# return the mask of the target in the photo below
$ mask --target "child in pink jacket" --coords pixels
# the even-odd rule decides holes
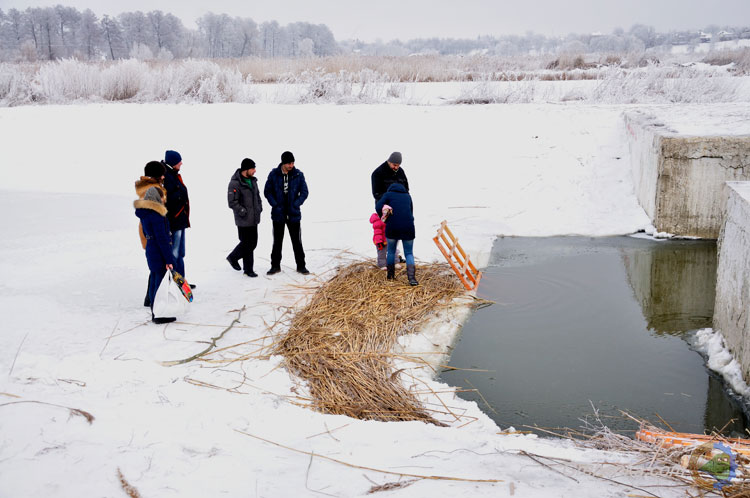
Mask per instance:
[[[377,213],[373,213],[369,220],[372,226],[374,232],[373,241],[377,249],[377,266],[382,269],[386,269],[386,249],[387,243],[385,235],[385,224]]]

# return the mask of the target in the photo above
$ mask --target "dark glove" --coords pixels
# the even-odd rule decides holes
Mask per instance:
[[[247,214],[247,210],[243,207],[244,208],[240,208],[239,212],[239,216],[244,218]]]

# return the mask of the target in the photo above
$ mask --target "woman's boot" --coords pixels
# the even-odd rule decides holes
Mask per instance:
[[[388,264],[387,267],[387,279],[392,281],[395,277],[395,264]]]
[[[407,265],[407,269],[406,267],[408,281],[411,286],[415,286],[419,285],[418,282],[415,277],[415,265]]]

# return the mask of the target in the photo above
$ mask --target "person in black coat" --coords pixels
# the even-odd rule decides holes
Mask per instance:
[[[281,271],[280,265],[282,256],[282,248],[285,225],[288,229],[294,252],[297,272],[307,275],[309,272],[306,267],[305,260],[305,255],[301,239],[301,207],[308,196],[308,189],[304,175],[300,170],[295,168],[295,158],[291,152],[285,151],[281,156],[281,162],[278,166],[270,171],[264,187],[264,195],[271,207],[271,215],[273,227],[273,246],[271,256],[271,267],[266,275],[272,275]]]
[[[409,192],[409,187],[408,180],[403,169],[401,168],[402,156],[401,152],[393,152],[386,161],[379,166],[372,172],[371,176],[372,194],[376,203],[387,191],[391,184],[398,183],[404,186],[407,193]]]
[[[185,273],[184,262],[185,252],[185,229],[190,227],[189,217],[190,207],[188,191],[182,179],[180,172],[182,165],[182,158],[178,152],[171,150],[166,150],[164,159],[165,171],[164,186],[167,192],[166,206],[168,214],[169,225],[172,235],[172,247],[176,271],[184,277]],[[191,283],[190,288],[196,287]]]
[[[228,204],[234,213],[234,217],[240,242],[226,258],[232,267],[238,271],[242,269],[238,263],[239,258],[243,259],[244,274],[250,277],[258,277],[253,270],[254,262],[254,250],[257,246],[258,236],[257,226],[260,221],[262,206],[257,179],[255,178],[256,166],[252,159],[246,158],[241,161],[241,167],[235,171],[228,185]]]
[[[413,201],[405,186],[399,183],[393,183],[376,204],[377,212],[382,215],[390,212],[385,221],[386,226],[385,231],[387,243],[387,279],[391,280],[395,278],[395,263],[397,242],[401,240],[406,260],[408,282],[413,286],[418,285],[415,275],[415,262],[413,254],[413,244],[415,236],[415,230],[413,212]]]
[[[134,201],[135,213],[141,222],[143,233],[147,241],[145,251],[148,266],[150,271],[148,296],[152,312],[152,320],[156,323],[166,323],[175,321],[176,317],[153,317],[153,305],[156,292],[167,271],[173,269],[174,261],[167,217],[167,210],[163,203],[162,195],[158,187],[151,187],[146,191],[144,198]]]

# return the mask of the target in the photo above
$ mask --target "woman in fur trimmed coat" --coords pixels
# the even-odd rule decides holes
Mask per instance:
[[[135,215],[141,220],[142,230],[147,242],[145,248],[146,258],[150,272],[148,297],[151,303],[152,319],[155,323],[166,323],[175,321],[176,317],[161,317],[155,318],[153,314],[153,304],[157,289],[167,271],[173,268],[174,260],[168,222],[166,216],[167,212],[161,192],[157,187],[150,187],[146,192],[143,199],[134,201]]]
[[[141,176],[139,180],[135,182],[135,190],[139,200],[143,200],[147,190],[152,187],[156,187],[161,193],[163,199],[166,199],[166,190],[163,185],[165,173],[165,167],[160,161],[149,161],[144,168],[144,176]],[[146,249],[147,241],[144,235],[141,222],[139,224],[139,234],[142,246],[144,250]],[[150,280],[147,286],[147,291],[144,300],[144,307],[150,307],[151,305],[148,290],[151,285]]]

